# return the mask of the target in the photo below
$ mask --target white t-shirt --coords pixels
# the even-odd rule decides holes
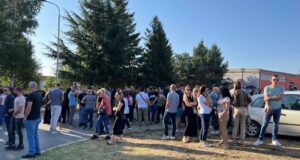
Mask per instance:
[[[129,104],[130,106],[133,105],[133,100],[132,96],[129,96]]]
[[[19,96],[15,98],[14,103],[14,108],[15,112],[18,108],[21,108],[21,112],[15,115],[15,118],[24,118],[24,113],[26,100],[24,96]]]
[[[200,114],[210,114],[211,112],[211,108],[207,105],[204,103],[208,100],[204,97],[206,96],[200,95],[197,100],[198,100],[198,108],[200,108],[199,113]]]
[[[2,107],[5,103],[6,96],[7,95],[4,94],[0,95],[0,96],[2,100],[2,103],[0,105],[2,105]]]
[[[128,99],[127,98],[123,98],[124,100],[125,105],[124,103],[125,106],[124,111],[124,114],[129,114],[129,110]]]
[[[148,93],[147,95],[145,92],[140,92],[136,95],[136,99],[138,102],[137,107],[143,109],[148,108],[148,106],[147,102],[149,99]]]

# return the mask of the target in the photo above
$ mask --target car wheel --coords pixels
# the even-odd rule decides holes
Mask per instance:
[[[252,124],[247,125],[246,132],[247,136],[254,137],[258,137],[260,132],[261,127],[260,124],[252,120],[251,123]]]

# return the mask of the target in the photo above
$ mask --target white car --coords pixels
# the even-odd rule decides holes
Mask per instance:
[[[296,136],[300,136],[300,91],[286,91],[282,100],[282,111],[279,124],[279,135]],[[252,97],[252,102],[249,107],[249,112],[251,119],[252,120],[250,125],[247,125],[247,129],[246,132],[248,136],[258,137],[261,128],[263,123],[264,115],[264,107],[265,103],[263,99],[264,98],[262,94],[258,95],[256,95]],[[271,117],[271,120],[267,129],[266,133],[272,133],[273,125],[273,120]]]

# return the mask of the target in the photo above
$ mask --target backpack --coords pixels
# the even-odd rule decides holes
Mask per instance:
[[[247,107],[252,101],[252,99],[248,96],[247,92],[246,94],[243,90],[238,90],[234,92],[233,99],[233,106],[238,107]]]

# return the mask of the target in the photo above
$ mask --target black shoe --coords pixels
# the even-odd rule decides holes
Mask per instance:
[[[5,147],[6,150],[15,150],[16,147],[14,146],[8,145],[10,146]]]
[[[104,132],[99,132],[98,136],[99,134],[99,136],[107,134]]]
[[[91,140],[92,140],[100,138],[96,135],[93,135],[91,138]]]
[[[35,156],[40,156],[42,154],[40,153],[36,153]]]
[[[8,142],[5,143],[6,147],[7,146],[11,144]]]
[[[27,155],[22,156],[22,158],[26,159],[35,158],[35,155],[31,155],[27,154]]]
[[[24,148],[24,146],[22,145],[20,145],[15,148],[16,152],[18,150],[23,150]]]
[[[106,140],[111,140],[111,137],[110,136],[106,136],[105,139]]]

